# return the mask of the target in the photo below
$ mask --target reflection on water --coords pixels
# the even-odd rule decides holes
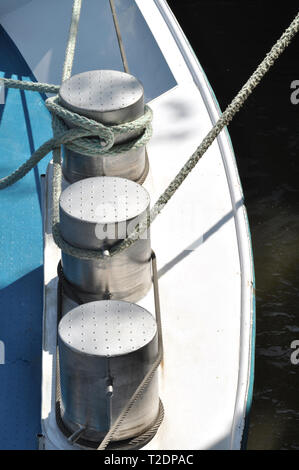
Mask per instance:
[[[248,445],[248,449],[299,449],[299,365],[292,365],[290,361],[292,340],[299,339],[299,265],[298,261],[299,245],[299,105],[295,106],[290,103],[291,82],[299,78],[298,54],[299,36],[293,43],[255,92],[229,129],[234,147],[244,190],[252,234],[257,284],[257,326],[255,386]],[[272,3],[271,8],[264,2],[248,2],[212,0],[168,0],[205,70],[222,108],[226,106],[275,41],[297,13],[298,6],[293,2],[284,3],[284,8]]]

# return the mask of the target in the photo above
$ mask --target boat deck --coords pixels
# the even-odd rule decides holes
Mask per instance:
[[[165,354],[164,364],[160,372],[160,392],[165,408],[165,419],[156,437],[146,448],[153,449],[240,449],[252,388],[252,359],[254,311],[253,287],[253,268],[248,223],[232,147],[227,132],[223,131],[154,223],[151,232],[152,246],[157,256]],[[217,104],[204,74],[185,39],[163,0],[137,0],[132,4],[117,1],[121,27],[131,72],[143,81],[147,99],[154,112],[153,137],[148,147],[150,173],[145,183],[153,203],[199,144],[219,115]],[[1,247],[2,251],[3,301],[0,336],[7,346],[7,362],[0,370],[6,385],[0,389],[0,417],[8,425],[0,431],[0,448],[32,448],[36,447],[35,436],[39,428],[42,295],[42,236],[37,173],[32,172],[26,178],[1,194],[3,223],[9,228],[2,231]],[[53,1],[53,10],[58,11],[57,37],[49,37],[47,27],[51,18],[42,18],[43,0],[33,0],[16,10],[6,13],[2,23],[19,48],[19,61],[22,54],[39,81],[59,83],[66,35],[65,25],[70,16],[71,1],[61,2]],[[37,146],[50,135],[50,119],[39,94],[28,93],[31,126],[36,132],[33,140],[26,125],[20,91],[9,90],[0,126],[1,150],[5,149],[1,163],[1,174],[6,174],[32,153],[31,145]],[[101,17],[97,0],[89,0],[90,9],[81,18],[74,73],[95,68],[121,68],[119,52],[112,32],[112,19],[105,22],[105,33],[95,54],[86,54],[106,14],[107,1]],[[45,319],[54,325],[56,261],[60,253],[52,243],[49,235],[46,239],[45,280],[47,293]],[[43,362],[43,420],[47,420],[53,412],[51,405],[51,382],[53,378],[54,351],[44,341]],[[13,111],[8,114],[9,98],[20,95]],[[153,312],[152,299],[150,294],[140,303]],[[32,17],[34,11],[40,21],[30,25],[24,19]],[[60,447],[60,443],[51,435],[47,446]],[[24,121],[17,133],[14,121],[16,115]],[[87,30],[94,31],[97,20],[98,28],[85,39]],[[23,29],[15,28],[22,16]],[[45,171],[45,160],[39,168],[39,173]],[[47,247],[53,251],[47,257]],[[22,153],[16,146],[22,144]]]
[[[21,449],[36,448],[36,435],[40,430],[41,367],[42,321],[43,295],[43,243],[40,175],[45,172],[50,157],[41,162],[30,174],[15,185],[1,192],[0,199],[1,203],[0,220],[1,231],[0,245],[0,338],[5,347],[5,364],[0,366],[0,417],[2,425],[0,427],[0,449]],[[0,175],[4,176],[19,166],[45,140],[51,136],[51,118],[44,105],[44,97],[35,93],[10,89],[2,92],[2,102],[0,106]],[[1,50],[0,77],[28,80],[34,80],[34,76],[17,48],[2,28],[0,28],[0,44]]]

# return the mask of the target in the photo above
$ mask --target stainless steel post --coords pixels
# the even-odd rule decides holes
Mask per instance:
[[[62,193],[60,199],[60,225],[62,237],[72,245],[81,248],[107,250],[125,238],[133,229],[149,212],[150,200],[149,195],[145,188],[134,182],[123,178],[101,177],[95,177],[82,180],[67,187]],[[84,260],[62,253],[62,263],[64,274],[68,281],[79,289],[82,300],[86,302],[107,298],[123,300],[137,301],[145,295],[151,286],[151,253],[150,234],[148,230],[131,247],[116,255],[103,260]]]
[[[78,74],[63,82],[59,91],[59,98],[65,108],[109,126],[132,121],[143,115],[144,111],[144,92],[142,84],[133,76],[127,73],[111,70],[96,70]],[[108,156],[102,155],[91,156],[78,154],[69,149],[66,144],[63,150],[63,172],[66,179],[71,183],[85,178],[96,176],[118,176],[138,181],[144,173],[146,165],[145,147],[119,154],[116,153]],[[115,143],[125,142],[137,137],[141,132],[130,132],[116,137]]]
[[[58,332],[60,366],[61,400],[62,419],[71,432],[84,429],[80,435],[84,439],[100,441],[107,432],[131,397],[157,357],[158,351],[157,326],[154,317],[147,311],[138,305],[121,301],[98,301],[79,306],[67,313],[60,322]],[[113,440],[123,440],[144,433],[157,418],[159,407],[157,372],[140,399],[136,402],[115,436]]]

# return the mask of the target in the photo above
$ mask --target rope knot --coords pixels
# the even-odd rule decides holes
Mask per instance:
[[[151,120],[152,122],[152,112],[148,106],[145,106],[145,114],[133,122],[108,127],[94,120],[78,114],[67,109],[60,104],[58,95],[57,95],[46,100],[46,105],[53,117],[52,123],[54,138],[58,145],[64,144],[71,150],[77,153],[85,155],[94,156],[112,154],[118,154],[139,148],[147,143],[151,137],[152,133]],[[121,144],[115,144],[115,136],[121,134],[131,131],[136,131],[140,134],[137,138]]]

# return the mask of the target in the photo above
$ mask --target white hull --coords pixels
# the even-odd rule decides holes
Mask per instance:
[[[254,278],[249,228],[234,156],[228,133],[223,131],[154,223],[152,227],[152,245],[157,257],[165,355],[163,367],[160,371],[160,393],[165,409],[165,419],[155,438],[147,445],[146,449],[240,449],[252,384],[252,355],[254,311]],[[148,103],[154,111],[153,137],[148,147],[150,172],[144,185],[148,189],[153,204],[175,176],[188,157],[192,154],[219,116],[219,110],[206,78],[189,45],[164,0],[135,0],[147,23],[177,84]],[[38,80],[58,84],[60,80],[65,43],[61,42],[61,34],[66,36],[71,2],[52,1],[49,16],[40,15],[39,21],[33,24],[31,34],[27,33],[30,15],[45,9],[45,0],[33,0],[17,9],[4,14],[2,24],[19,48]],[[77,448],[68,443],[56,426],[55,416],[56,314],[56,270],[60,255],[50,233],[50,195],[45,191],[45,256],[44,260],[45,286],[42,400],[42,420],[45,448]],[[49,37],[46,24],[51,23],[51,11],[59,12],[55,17],[55,35]],[[77,68],[86,66],[83,44],[76,57]],[[154,313],[151,292],[140,304]],[[80,24],[82,31],[88,30],[90,18],[86,12]],[[83,8],[90,6],[90,13],[98,4],[97,0],[90,0]],[[23,20],[24,28],[16,28],[21,16]],[[102,68],[102,64],[96,62],[88,68]],[[83,33],[79,40],[84,42]]]

